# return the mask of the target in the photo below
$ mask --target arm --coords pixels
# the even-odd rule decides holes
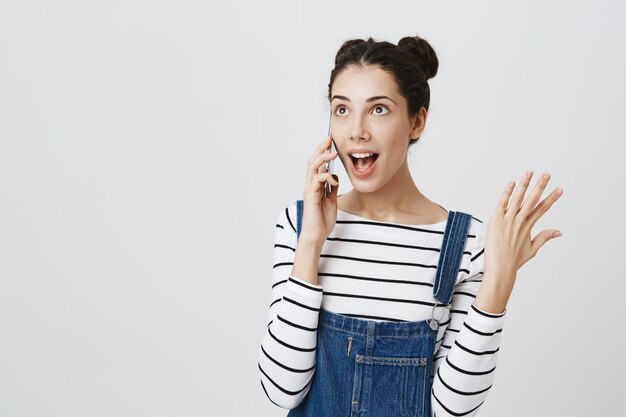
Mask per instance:
[[[314,276],[316,283],[319,252],[300,237],[296,244],[296,210],[294,204],[280,212],[276,226],[275,235],[273,277],[267,329],[259,350],[259,365],[261,384],[270,401],[281,407],[290,409],[296,407],[308,393],[315,369],[318,319],[322,298],[322,287],[308,281]],[[296,252],[298,258],[295,266]]]
[[[484,261],[485,225],[481,223],[471,249],[471,262],[468,277],[457,283],[452,297],[450,322],[444,334],[442,345],[436,353],[434,367],[435,372],[431,395],[431,415],[442,416],[474,416],[486,398],[494,380],[497,358],[506,310],[497,314],[479,308],[475,300],[484,280]]]
[[[445,330],[444,345],[436,355],[439,359],[434,363],[437,371],[433,384],[431,410],[438,415],[474,415],[484,400],[493,380],[506,306],[516,280],[517,270],[536,255],[538,250],[549,240],[562,235],[557,229],[546,229],[531,239],[531,230],[540,217],[555,203],[564,191],[558,187],[539,203],[540,198],[550,178],[548,173],[543,174],[528,197],[524,199],[533,171],[527,171],[513,194],[515,183],[511,181],[505,188],[487,227],[482,225],[477,245],[473,251],[469,277],[465,279],[455,292],[465,289],[470,294],[475,294],[469,282],[482,280],[474,301],[469,310],[465,309],[467,303],[453,297],[453,309],[460,313],[468,312],[462,327],[453,329],[454,323],[450,322],[450,329]],[[454,336],[456,329],[459,335]]]

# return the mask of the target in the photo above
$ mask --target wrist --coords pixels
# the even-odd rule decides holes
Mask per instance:
[[[318,273],[318,265],[321,252],[321,245],[314,241],[310,241],[305,238],[298,240],[294,257],[294,262],[292,268],[291,275],[309,283],[314,285],[318,285],[317,277]]]
[[[494,314],[502,314],[505,310],[513,288],[515,277],[497,277],[486,273],[483,277],[482,282],[477,295],[474,301],[474,305],[481,310]]]
[[[493,265],[485,265],[484,276],[496,280],[500,282],[514,282],[516,278],[517,274],[517,270],[508,267],[503,265]]]
[[[323,246],[323,242],[319,242],[319,240],[315,238],[312,238],[308,235],[304,233],[301,233],[298,239],[296,247],[296,252],[299,249],[319,255],[321,252]]]

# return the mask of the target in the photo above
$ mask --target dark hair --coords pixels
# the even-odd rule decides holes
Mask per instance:
[[[435,76],[438,69],[438,60],[434,50],[428,42],[418,36],[402,38],[397,45],[386,41],[375,41],[371,36],[366,41],[362,39],[354,39],[345,41],[338,51],[335,58],[335,67],[331,72],[330,81],[328,85],[328,98],[330,102],[332,86],[336,77],[349,65],[376,65],[389,72],[395,79],[401,92],[407,101],[409,118],[414,117],[422,106],[428,111],[430,98],[430,91],[427,80]],[[420,137],[410,140],[409,147],[418,141]]]

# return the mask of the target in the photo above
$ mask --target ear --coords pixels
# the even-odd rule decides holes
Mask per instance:
[[[411,120],[411,125],[410,138],[415,139],[419,138],[424,130],[427,118],[427,112],[425,108],[421,107],[415,116]]]

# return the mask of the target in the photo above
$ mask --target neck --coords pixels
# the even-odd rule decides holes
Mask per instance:
[[[368,218],[383,219],[393,221],[397,213],[411,213],[415,212],[416,208],[424,205],[428,200],[420,191],[414,182],[409,171],[407,159],[406,159],[394,177],[389,180],[387,184],[377,190],[370,192],[363,192],[353,189],[347,194],[350,208],[355,211]]]

